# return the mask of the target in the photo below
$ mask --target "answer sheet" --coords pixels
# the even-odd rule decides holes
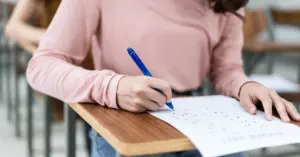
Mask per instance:
[[[300,143],[300,127],[292,124],[287,124],[274,117],[272,121],[265,120],[264,113],[259,111],[258,111],[256,115],[251,115],[244,111],[237,100],[223,96],[209,96],[205,97],[177,98],[172,100],[175,110],[175,112],[165,108],[158,112],[151,112],[152,115],[168,123],[173,126],[189,138],[204,157],[212,157],[219,156],[246,151],[258,148],[269,147],[296,143]]]

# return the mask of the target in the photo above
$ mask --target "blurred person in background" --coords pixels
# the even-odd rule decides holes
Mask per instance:
[[[272,106],[276,108],[283,122],[289,122],[291,118],[300,122],[300,117],[293,104],[280,97],[274,90],[268,89],[258,83],[249,81],[243,70],[241,54],[243,43],[243,7],[247,4],[248,0],[166,0],[162,1],[144,0],[63,0],[50,26],[41,42],[37,51],[29,64],[27,71],[27,80],[34,89],[70,103],[86,102],[95,103],[112,108],[135,112],[144,112],[148,110],[156,111],[172,98],[172,93],[190,93],[191,90],[198,89],[205,78],[209,77],[218,93],[235,98],[240,101],[245,110],[251,114],[255,114],[257,110],[256,104],[262,102],[267,120],[272,120]],[[91,135],[93,146],[92,157],[112,157],[117,152],[102,138],[93,131]],[[125,51],[129,47],[134,48],[156,78],[142,76],[139,70]],[[86,70],[79,66],[87,55],[91,45],[96,70]],[[175,157],[182,156],[201,156],[200,152],[196,151],[166,154],[165,156]],[[239,157],[246,155],[242,153],[228,155]],[[153,88],[162,90],[164,94],[158,92]]]
[[[17,41],[21,45],[25,47],[31,46],[31,51],[37,47],[39,42],[44,34],[54,15],[60,3],[60,0],[19,0],[9,20],[5,30],[7,36],[11,39]]]
[[[12,40],[16,41],[19,44],[29,52],[34,52],[37,48],[39,42],[43,36],[55,13],[60,3],[60,0],[19,0],[15,7],[11,16],[6,26],[5,31],[6,35]],[[63,110],[62,103],[56,104],[60,102],[57,101],[52,103],[53,109],[55,110],[54,117],[59,120],[62,120],[63,116],[62,117]]]
[[[56,12],[58,7],[62,0],[19,0],[15,7],[15,8],[6,26],[5,32],[8,37],[13,40],[20,44],[23,48],[29,52],[34,52],[37,48],[40,41],[44,35]],[[51,98],[50,101],[53,116],[55,120],[59,121],[63,121],[63,102],[56,99]],[[85,130],[89,130],[91,128],[85,123]],[[90,62],[82,66],[88,65],[86,66],[90,68]],[[87,149],[90,150],[89,147],[90,142],[88,140]]]

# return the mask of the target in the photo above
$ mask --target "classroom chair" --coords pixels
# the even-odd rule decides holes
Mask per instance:
[[[267,76],[267,79],[282,79],[278,82],[289,82],[289,84],[294,84],[293,89],[297,89],[298,85],[287,80],[281,77],[274,77],[273,73],[274,55],[282,55],[288,53],[294,53],[296,54],[300,52],[300,31],[299,27],[283,23],[284,20],[277,20],[276,17],[281,16],[283,11],[279,11],[275,9],[268,8],[266,9],[246,10],[246,22],[244,26],[244,34],[245,42],[243,50],[244,52],[245,71],[249,76],[253,71],[258,63],[267,57],[268,60],[267,75],[261,76],[265,79]],[[279,94],[288,100],[294,102],[298,102],[300,99],[300,90],[292,90],[283,92],[278,89]],[[266,86],[274,89],[274,86]],[[258,78],[256,74],[253,78]],[[258,82],[261,80],[257,80]]]

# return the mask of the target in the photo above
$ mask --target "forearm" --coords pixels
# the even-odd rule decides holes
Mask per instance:
[[[238,95],[240,88],[244,83],[248,81],[248,79],[246,75],[244,73],[242,66],[238,65],[236,65],[236,66],[224,68],[220,68],[219,70],[216,70],[212,76],[212,80],[217,93],[237,98],[239,97]]]
[[[24,50],[33,55],[34,53],[37,49],[37,44],[31,43],[21,41],[17,43],[24,49]]]
[[[6,35],[11,39],[16,41],[20,43],[25,43],[23,42],[30,43],[34,43],[38,44],[45,32],[45,29],[40,28],[32,26],[22,22],[9,22],[6,28]]]
[[[86,102],[97,103],[111,107],[116,109],[116,95],[117,85],[121,77],[113,72],[108,70],[96,71],[85,70],[85,69],[70,64],[71,61],[58,53],[42,52],[42,54],[37,53],[37,55],[32,58],[28,66],[27,73],[27,79],[30,85],[35,89],[41,92],[59,99],[68,103]]]
[[[97,0],[91,0],[87,1],[81,0],[63,0],[47,31],[39,43],[39,48],[30,61],[27,70],[27,79],[30,85],[35,89],[41,92],[64,101],[68,103],[87,102],[97,103],[111,107],[116,108],[116,96],[117,86],[121,76],[111,71],[106,70],[94,71],[84,69],[74,65],[80,65],[86,57],[93,37],[99,29],[100,12],[99,8],[100,2]]]
[[[228,15],[226,20],[227,20],[224,26],[224,30],[222,34],[222,38],[221,39],[214,49],[212,58],[211,77],[212,81],[213,79],[214,86],[217,92],[224,95],[233,97],[238,98],[239,89],[244,83],[248,81],[248,79],[244,72],[243,67],[242,53],[243,39],[243,24],[240,19],[233,15]],[[243,10],[239,11],[243,16]]]

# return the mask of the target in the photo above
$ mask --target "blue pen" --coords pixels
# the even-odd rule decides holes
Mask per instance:
[[[152,77],[151,73],[149,71],[138,56],[132,48],[129,48],[127,49],[128,53],[139,68],[145,76],[147,76]],[[167,102],[166,104],[169,108],[174,109],[172,102],[170,101],[171,102]],[[164,93],[161,90],[157,89],[159,92]]]

